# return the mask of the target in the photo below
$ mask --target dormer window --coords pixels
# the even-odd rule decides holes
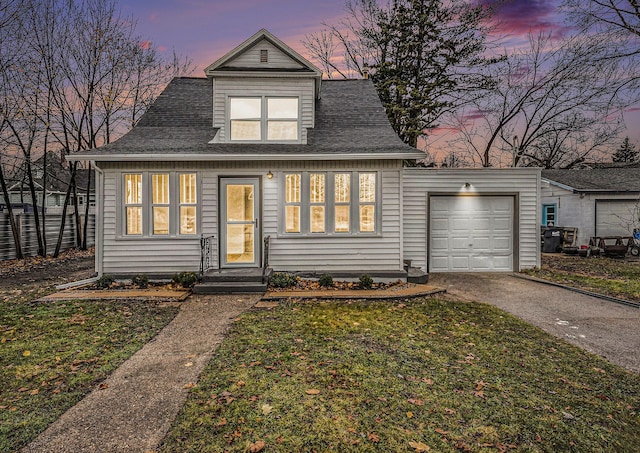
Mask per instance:
[[[297,97],[229,97],[229,113],[230,141],[265,141],[284,142],[297,141],[299,137],[299,102]]]

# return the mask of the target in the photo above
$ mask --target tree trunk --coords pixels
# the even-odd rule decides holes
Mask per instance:
[[[14,240],[14,244],[16,252],[16,258],[21,259],[23,258],[23,254],[22,250],[20,234],[14,218],[13,211],[9,194],[7,189],[6,182],[4,176],[4,171],[1,165],[0,168],[0,183],[7,208],[7,211]]]
[[[59,256],[60,251],[64,234],[67,210],[68,206],[71,196],[72,192],[72,188],[75,187],[75,178],[77,166],[77,162],[73,162],[70,173],[71,173],[63,207],[61,219],[61,225],[58,233],[58,237],[56,247],[53,256],[55,257]],[[77,212],[77,206],[76,209]]]

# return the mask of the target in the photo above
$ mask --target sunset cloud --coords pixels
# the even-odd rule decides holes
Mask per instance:
[[[495,9],[495,20],[499,34],[506,34],[517,37],[525,36],[530,33],[549,33],[556,37],[562,36],[567,30],[558,14],[558,5],[556,0],[480,0],[483,5],[489,6]]]

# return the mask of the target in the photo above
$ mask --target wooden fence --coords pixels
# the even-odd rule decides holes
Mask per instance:
[[[33,213],[19,213],[14,215],[21,239],[23,256],[37,256],[38,245],[34,215]],[[16,257],[16,251],[8,213],[0,213],[0,260],[12,259]],[[47,214],[45,228],[47,247],[47,254],[51,254],[55,251],[61,222],[62,214]],[[76,246],[77,242],[74,213],[66,215],[65,227],[61,250],[65,250]],[[95,214],[89,214],[87,245],[91,246],[95,244]],[[84,215],[80,215],[80,227],[84,227]]]

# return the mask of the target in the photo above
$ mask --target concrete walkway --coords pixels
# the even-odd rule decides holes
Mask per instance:
[[[232,320],[259,301],[259,296],[193,296],[182,304],[180,312],[157,336],[116,370],[100,387],[95,389],[81,401],[65,413],[33,442],[25,448],[23,452],[83,452],[142,452],[154,450],[165,436],[187,396],[189,384],[197,382],[198,376],[211,357]]]
[[[459,299],[489,303],[515,315],[524,320],[552,334],[634,372],[640,372],[640,309],[578,293],[565,289],[519,278],[509,274],[431,274],[429,283],[446,289],[448,294]]]

